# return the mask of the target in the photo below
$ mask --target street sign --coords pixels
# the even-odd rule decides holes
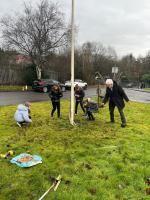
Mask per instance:
[[[95,80],[98,81],[105,82],[105,80],[103,76],[98,72],[95,72]]]
[[[114,66],[116,67],[112,67],[112,72],[113,74],[117,74],[118,72],[118,67]]]

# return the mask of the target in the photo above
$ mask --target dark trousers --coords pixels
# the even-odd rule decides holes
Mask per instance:
[[[60,115],[60,102],[61,101],[57,102],[52,101],[52,104],[53,108],[51,114],[52,118],[53,116],[53,115],[56,109],[57,109],[57,115],[59,119]]]
[[[20,122],[16,122],[19,123],[22,128],[23,125],[27,125],[31,123],[24,121]]]
[[[91,111],[87,111],[88,119],[90,120],[94,120],[95,119]]]
[[[119,112],[122,124],[126,124],[126,119],[124,114],[123,109],[121,109],[117,107]],[[114,113],[115,105],[112,105],[109,107],[110,117],[111,122],[114,122]]]
[[[22,126],[24,124],[28,123],[24,121],[21,122],[17,122]]]
[[[85,110],[83,106],[83,101],[82,100],[80,101],[76,101],[75,108],[75,114],[77,114],[78,106],[79,102],[80,104],[80,105],[84,113],[85,113]]]

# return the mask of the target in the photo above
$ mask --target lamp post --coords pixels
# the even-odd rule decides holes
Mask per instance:
[[[74,122],[74,45],[75,41],[74,37],[75,39],[74,32],[74,9],[75,11],[74,6],[74,0],[72,0],[72,6],[71,21],[71,99],[70,114],[70,121],[71,125],[72,125],[76,124]]]

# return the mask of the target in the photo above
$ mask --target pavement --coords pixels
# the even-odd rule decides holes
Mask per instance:
[[[147,90],[135,88],[128,88],[131,90],[143,92],[150,93],[150,90]]]
[[[48,94],[49,93],[42,93],[31,91],[27,91],[29,92],[0,92],[0,106],[12,105],[17,104],[24,103],[25,101],[36,102],[42,101],[46,101],[50,100]],[[146,91],[137,91],[129,89],[125,89],[125,91],[127,94],[130,100],[133,101],[145,103],[150,103],[150,93]],[[86,90],[85,91],[85,96],[88,97],[96,96],[96,87],[90,87]],[[65,99],[70,99],[70,91],[65,91],[63,97]]]

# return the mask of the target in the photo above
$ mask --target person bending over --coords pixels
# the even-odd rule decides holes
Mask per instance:
[[[86,112],[86,116],[87,116],[89,120],[95,120],[94,115],[93,117],[93,112],[98,112],[99,108],[98,109],[98,104],[92,100],[90,99],[92,98],[88,98],[84,101],[84,105]]]
[[[102,105],[104,105],[109,99],[109,108],[110,116],[110,120],[113,124],[115,122],[114,119],[114,111],[115,107],[117,107],[120,115],[121,121],[121,127],[125,127],[126,125],[126,119],[124,114],[123,109],[125,106],[124,99],[127,103],[129,100],[129,99],[122,88],[122,87],[117,84],[117,82],[116,82],[111,79],[107,79],[106,82],[106,93],[104,98],[103,101]]]
[[[16,111],[14,115],[14,117],[16,121],[18,126],[21,127],[22,127],[23,124],[28,124],[32,123],[31,116],[30,118],[29,114],[31,111],[31,107],[30,109],[31,105],[31,104],[30,102],[26,102],[23,106],[23,104],[19,104]]]

